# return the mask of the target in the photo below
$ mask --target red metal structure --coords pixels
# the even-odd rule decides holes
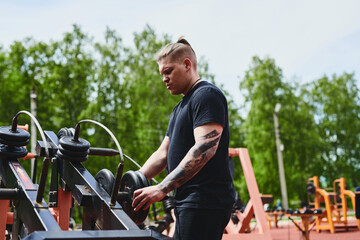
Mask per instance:
[[[266,223],[266,216],[258,187],[254,173],[249,154],[247,148],[229,148],[229,157],[239,157],[242,167],[248,190],[249,191],[250,199],[245,209],[244,213],[238,216],[239,222],[236,226],[230,219],[230,221],[226,228],[226,232],[223,236],[223,240],[232,239],[242,239],[261,240],[263,239],[268,240],[272,239],[268,226]],[[258,229],[258,233],[245,234],[245,230],[249,224],[254,213],[257,223]]]

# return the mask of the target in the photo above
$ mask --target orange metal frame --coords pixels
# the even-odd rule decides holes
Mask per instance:
[[[314,202],[310,202],[310,196],[308,195],[309,204],[313,205],[315,209],[321,208],[321,202],[325,202],[325,210],[321,216],[316,217],[316,231],[319,232],[322,230],[330,230],[331,233],[335,233],[335,224],[344,224],[344,227],[348,227],[347,214],[347,205],[346,196],[350,196],[353,206],[354,211],[355,209],[355,194],[350,191],[345,189],[345,178],[340,178],[333,181],[333,192],[328,192],[324,189],[320,189],[319,184],[319,179],[317,175],[313,177],[308,179],[307,183],[312,182],[315,187]],[[339,196],[341,201],[338,204],[336,193],[336,187],[339,186],[340,195]],[[357,220],[357,226],[360,230],[360,220]]]
[[[343,220],[341,220],[340,210],[338,209],[337,208],[338,214],[336,215],[337,221],[337,222],[342,223],[344,223],[346,227],[348,223],[347,218],[347,213],[348,209],[347,202],[347,197],[350,197],[352,204],[354,212],[356,208],[355,203],[355,193],[351,191],[346,189],[346,185],[344,176],[340,178],[333,181],[333,190],[336,194],[337,186],[339,190],[339,192],[340,202],[338,202],[336,197],[335,200],[336,206],[341,206]],[[360,231],[360,221],[358,218],[357,220],[357,226]]]
[[[3,237],[4,240],[5,238],[6,224],[8,224],[12,223],[12,214],[11,217],[9,213],[10,207],[10,200],[0,200],[0,237]]]
[[[61,188],[59,188],[58,191],[58,206],[54,208],[49,208],[49,209],[62,230],[65,231],[69,230],[70,208],[71,210],[72,204],[72,192],[70,191],[65,191]]]
[[[224,240],[229,239],[233,239],[241,236],[241,239],[263,239],[270,240],[272,239],[268,225],[266,223],[266,216],[262,202],[261,197],[256,180],[250,158],[247,148],[229,148],[229,157],[239,157],[242,167],[248,190],[249,191],[250,199],[247,205],[243,214],[237,213],[240,222],[236,225],[230,220],[225,230],[226,230],[227,234],[222,235]],[[254,213],[257,223],[259,233],[245,234],[245,230],[249,225],[250,221],[253,216]]]
[[[332,215],[332,211],[334,210],[334,206],[331,202],[330,199],[330,195],[332,195],[323,189],[320,189],[319,184],[319,180],[318,176],[314,176],[314,177],[308,179],[307,183],[313,182],[315,189],[314,198],[314,202],[310,202],[310,197],[308,194],[309,204],[314,206],[315,210],[321,208],[321,202],[325,202],[325,210],[322,214],[321,216],[316,217],[317,221],[316,222],[316,231],[318,232],[321,230],[330,230],[331,234],[335,232],[335,229],[333,220]],[[325,221],[321,220],[324,218],[328,219]],[[322,223],[327,223],[327,225],[322,225]]]

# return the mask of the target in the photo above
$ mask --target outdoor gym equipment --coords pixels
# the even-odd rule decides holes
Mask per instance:
[[[350,191],[345,189],[345,179],[343,178],[338,179],[334,180],[333,185],[333,192],[329,192],[319,187],[319,180],[317,176],[313,177],[308,179],[306,188],[308,196],[308,201],[310,206],[312,206],[316,209],[320,209],[322,207],[320,203],[324,203],[325,209],[320,216],[316,216],[316,231],[318,232],[322,230],[330,230],[331,233],[335,233],[336,228],[344,228],[354,227],[348,225],[347,214],[347,205],[346,196],[350,197],[352,201],[355,210],[355,194]],[[357,227],[360,229],[359,221],[357,221]],[[335,224],[341,224],[336,226]]]
[[[148,210],[140,211],[139,217],[132,219],[128,216],[132,209],[128,209],[120,204],[131,197],[133,191],[147,184],[143,181],[139,183],[141,177],[138,173],[134,175],[125,173],[126,178],[122,182],[122,172],[124,164],[123,155],[119,144],[110,131],[106,128],[118,147],[119,151],[115,151],[111,149],[91,149],[89,144],[86,140],[79,138],[80,123],[91,122],[104,127],[103,125],[91,120],[79,121],[74,130],[63,128],[57,135],[50,131],[43,131],[34,117],[26,111],[21,111],[14,118],[11,127],[0,127],[0,178],[1,182],[0,195],[0,238],[23,239],[136,239],[167,239],[169,238],[152,230],[141,230],[137,224],[142,221]],[[17,117],[23,113],[27,114],[35,121],[41,136],[42,140],[37,143],[37,156],[44,157],[39,184],[33,183],[18,159],[28,155],[25,146],[30,136],[27,132],[17,128]],[[102,155],[120,155],[120,162],[115,179],[114,186],[110,195],[104,188],[99,177],[97,181],[80,162],[86,161],[91,154]],[[73,199],[83,208],[82,231],[68,231],[70,210],[73,205]],[[52,167],[51,181],[49,195],[49,206],[43,199],[48,170],[50,163]],[[120,192],[118,191],[121,185],[124,186]],[[5,236],[6,228],[9,234]],[[10,202],[12,211],[10,212]]]
[[[40,183],[38,187],[33,183],[20,163],[17,159],[27,156],[27,151],[25,147],[29,143],[30,134],[22,129],[17,127],[18,116],[24,113],[29,115],[34,120],[39,131],[42,133],[42,130],[39,124],[31,114],[25,111],[20,111],[13,119],[11,127],[1,127],[0,154],[0,173],[1,185],[0,192],[1,197],[0,204],[0,228],[1,234],[5,234],[6,224],[12,224],[12,238],[17,240],[19,235],[25,235],[29,232],[38,230],[43,231],[49,230],[54,231],[61,230],[50,212],[47,205],[42,199],[44,188],[44,184]],[[10,204],[11,199],[13,203],[13,212],[9,214]],[[48,152],[46,148],[46,156],[43,163],[49,161]],[[42,175],[42,180],[47,177]],[[41,134],[45,142],[43,134]],[[44,163],[44,168],[47,166]],[[26,215],[21,214],[26,212]]]
[[[239,222],[235,225],[230,218],[230,220],[226,228],[225,227],[226,234],[222,235],[224,240],[229,239],[234,239],[234,237],[241,237],[241,239],[262,239],[271,240],[272,238],[267,224],[266,223],[266,216],[263,205],[261,197],[256,180],[252,166],[249,154],[247,149],[243,148],[235,148],[237,149],[229,148],[229,156],[234,157],[239,156],[248,189],[250,197],[250,199],[246,206],[245,210],[242,214],[238,211],[238,216]],[[256,222],[260,233],[245,234],[245,231],[249,224],[255,213]]]
[[[333,181],[333,189],[334,193],[336,193],[335,201],[336,211],[339,212],[335,215],[336,217],[336,221],[339,222],[344,223],[346,226],[348,223],[347,216],[348,214],[347,197],[349,197],[351,201],[353,208],[353,210],[356,210],[355,193],[351,191],[346,189],[346,185],[344,176],[340,178]],[[360,220],[357,220],[357,226],[360,231]],[[344,219],[341,219],[341,211],[342,213],[342,218]]]

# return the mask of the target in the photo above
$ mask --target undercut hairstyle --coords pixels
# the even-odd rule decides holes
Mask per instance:
[[[189,58],[192,62],[196,70],[197,62],[197,60],[195,52],[187,40],[182,37],[180,37],[176,43],[171,43],[167,45],[158,53],[156,58],[157,62],[158,62],[165,58],[169,57],[171,62],[180,62],[184,60],[185,58]]]

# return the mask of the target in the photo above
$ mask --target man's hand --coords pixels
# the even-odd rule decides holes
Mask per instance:
[[[151,186],[139,189],[134,192],[133,199],[132,208],[133,206],[135,211],[139,211],[140,209],[144,209],[144,210],[150,207],[150,205],[163,199],[166,195],[159,187],[158,185],[154,185],[156,186]]]

